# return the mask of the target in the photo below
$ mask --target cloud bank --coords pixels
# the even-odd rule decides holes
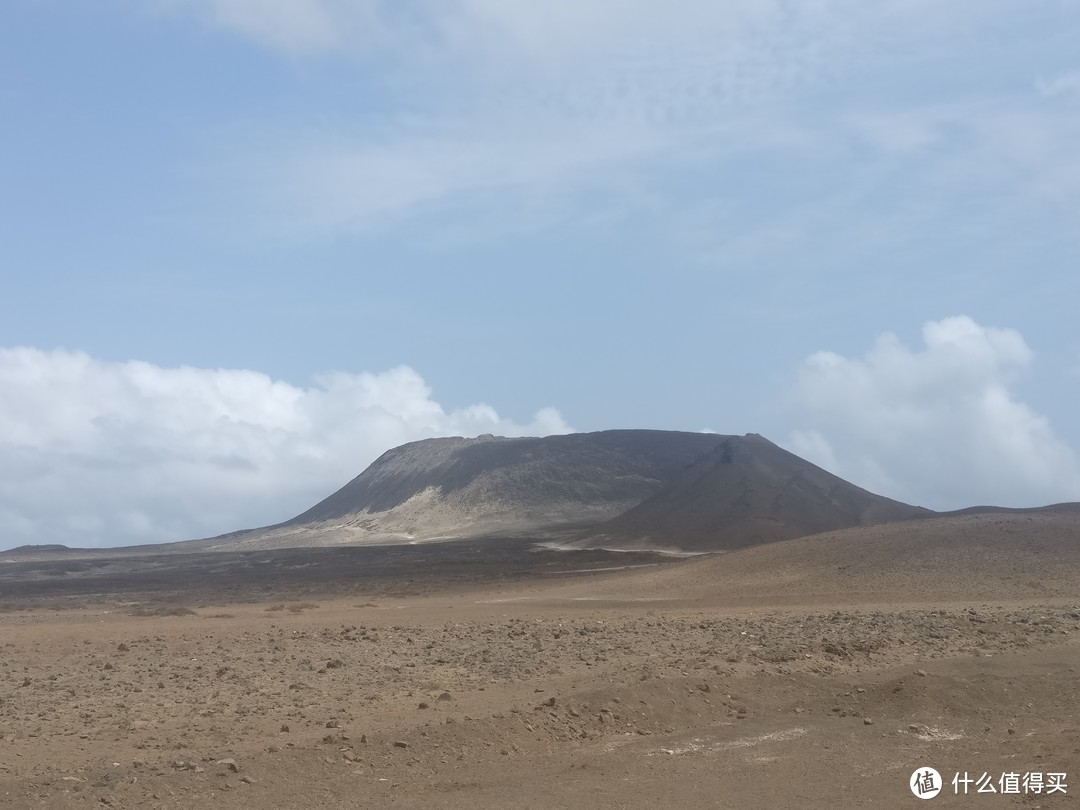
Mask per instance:
[[[847,358],[831,352],[817,352],[807,359],[800,370],[795,397],[804,427],[791,435],[790,450],[864,487],[898,499],[938,509],[953,509],[971,505],[1034,506],[1055,502],[1080,500],[1080,467],[1076,454],[1055,435],[1047,419],[1017,398],[1016,384],[1035,356],[1017,330],[983,327],[966,315],[925,324],[922,349],[909,349],[894,334],[883,334],[862,358]]]
[[[0,348],[0,549],[31,543],[60,543],[76,546],[105,546],[187,539],[273,523],[293,516],[350,480],[386,449],[412,440],[445,435],[547,435],[572,431],[557,410],[541,409],[527,425],[502,418],[491,406],[480,404],[453,411],[443,409],[418,373],[404,366],[380,373],[331,373],[318,377],[310,388],[297,387],[255,371],[160,367],[144,362],[107,363],[76,351]]]

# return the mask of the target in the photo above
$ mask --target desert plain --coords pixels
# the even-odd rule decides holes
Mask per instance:
[[[1080,796],[1080,601],[1076,509],[980,514],[838,531],[726,553],[681,558],[644,552],[559,551],[522,540],[208,554],[136,555],[23,554],[0,565],[0,806],[15,808],[417,808],[922,807],[908,785],[916,768],[935,767],[946,783],[930,806],[1068,807]],[[1007,775],[1041,774],[1013,793]],[[955,774],[969,774],[968,795],[950,784]]]

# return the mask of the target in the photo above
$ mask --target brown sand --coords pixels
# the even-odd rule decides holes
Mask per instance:
[[[0,807],[144,808],[573,807],[902,807],[916,803],[906,784],[916,766],[933,766],[950,780],[954,773],[1065,772],[1077,784],[1064,795],[952,796],[950,784],[931,806],[1073,807],[1080,792],[1080,606],[1068,526],[1049,523],[1026,534],[1022,554],[1006,532],[1020,523],[979,523],[979,516],[951,526],[956,548],[934,576],[915,577],[941,539],[841,533],[637,571],[531,578],[480,587],[445,582],[407,598],[374,594],[238,603],[234,592],[181,607],[118,593],[67,609],[9,607],[0,616]]]

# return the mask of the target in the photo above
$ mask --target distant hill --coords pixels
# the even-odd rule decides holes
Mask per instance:
[[[545,594],[550,599],[570,599],[584,595],[594,599],[690,600],[711,599],[734,605],[754,604],[831,605],[871,601],[936,602],[960,600],[1076,598],[1080,571],[1080,504],[1073,503],[1028,509],[971,509],[916,520],[843,529],[696,558],[677,565],[608,575],[601,579],[571,582]],[[1076,602],[1076,618],[1080,621],[1080,601]]]
[[[631,549],[662,547],[686,551],[730,550],[844,528],[928,517],[936,513],[870,493],[775,445],[756,433],[742,437],[728,436],[696,462],[673,478],[665,487],[626,512],[585,532],[568,546]]]
[[[646,430],[615,430],[537,438],[438,438],[406,444],[386,452],[355,479],[308,510],[283,524],[196,542],[203,548],[238,549],[350,543],[415,542],[444,538],[492,535],[565,535],[619,515],[655,493],[729,437],[712,434]]]
[[[68,546],[61,544],[30,544],[19,546],[11,549],[6,553],[14,555],[21,554],[41,554],[65,552],[70,550]]]

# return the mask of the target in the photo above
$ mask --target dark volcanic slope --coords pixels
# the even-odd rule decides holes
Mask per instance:
[[[473,438],[434,438],[397,447],[384,453],[371,466],[332,495],[287,523],[300,524],[342,517],[359,512],[387,512],[430,489],[436,489],[444,502],[453,502],[464,510],[507,511],[511,509],[520,514],[549,512],[555,504],[560,510],[575,505],[589,509],[640,502],[723,440],[723,436],[643,430],[613,430],[600,433],[579,433],[541,438],[508,438],[492,436]]]
[[[621,548],[665,547],[694,551],[734,549],[850,527],[930,516],[934,513],[870,493],[831,474],[753,433],[744,437],[725,437],[713,450],[644,502],[581,536],[573,546]]]
[[[615,430],[603,432],[534,438],[439,438],[411,443],[389,450],[349,484],[287,523],[198,542],[200,548],[230,550],[297,546],[414,541],[487,535],[534,535],[570,531],[603,522],[640,503],[724,440],[722,435],[646,430]]]
[[[359,512],[386,512],[431,489],[437,489],[443,501],[452,502],[466,510],[513,511],[523,514],[549,511],[553,505],[593,508],[638,503],[718,444],[724,437],[706,434],[642,430],[614,430],[602,432],[534,438],[479,437],[475,439],[441,438],[411,443],[389,450],[353,481],[288,523],[299,524],[340,518]]]

